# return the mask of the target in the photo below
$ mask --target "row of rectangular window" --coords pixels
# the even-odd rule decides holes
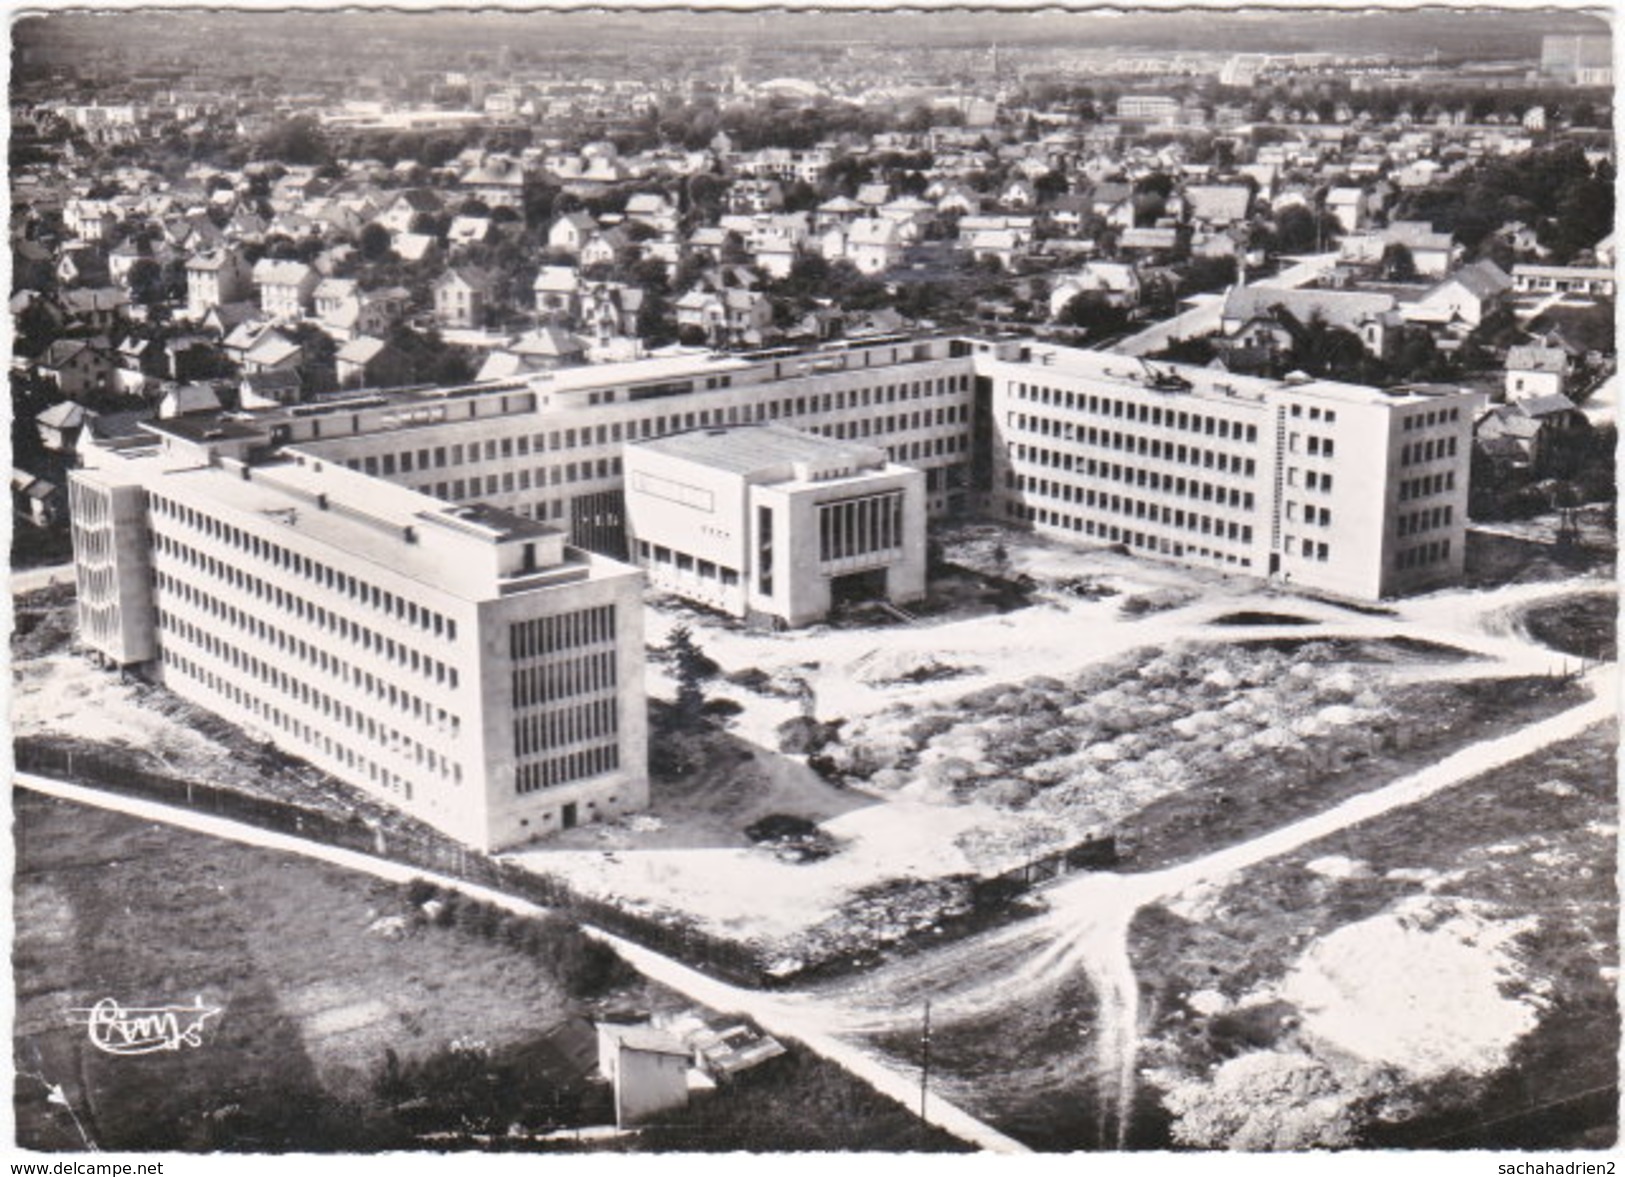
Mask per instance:
[[[1016,446],[1015,459],[1040,466],[1059,469],[1084,476],[1125,483],[1153,491],[1249,510],[1253,509],[1256,501],[1254,492],[1132,466],[1101,461],[1037,447]],[[1021,475],[1012,470],[1006,473],[1006,486],[1015,488]]]
[[[660,545],[652,545],[648,540],[639,540],[637,550],[641,563],[673,567],[679,572],[695,574],[702,579],[719,581],[723,586],[732,587],[739,583],[739,571]]]
[[[1301,539],[1301,546],[1299,538],[1288,534],[1283,541],[1284,553],[1290,556],[1300,555],[1304,559],[1313,559],[1319,562],[1329,562],[1330,548],[1328,542],[1308,539]]]
[[[160,531],[153,535],[153,550],[157,555],[174,558],[199,570],[243,593],[248,593],[303,621],[333,633],[367,651],[455,690],[458,685],[457,669],[424,654],[414,646],[408,646],[286,590],[193,548]]]
[[[1288,453],[1300,453],[1300,442],[1304,451],[1308,456],[1330,458],[1335,456],[1335,439],[1314,434],[1304,435],[1294,432],[1288,435]]]
[[[1399,487],[1399,502],[1455,491],[1455,472],[1453,470],[1401,481]]]
[[[1457,453],[1458,439],[1454,434],[1449,436],[1402,445],[1400,456],[1400,466],[1424,463],[1447,457],[1455,457]]]
[[[360,466],[347,462],[352,468],[383,476],[527,456],[650,438],[690,429],[827,413],[969,391],[969,375],[942,377],[927,381],[822,393],[615,422],[567,428],[505,438],[422,447],[363,458]],[[937,424],[968,421],[967,406],[950,406],[936,411]],[[926,409],[924,426],[919,412],[913,413],[916,428],[928,426],[931,411]]]
[[[162,495],[153,494],[150,501],[153,514],[176,522],[219,542],[225,543],[271,567],[294,572],[328,589],[427,632],[456,641],[457,631],[455,620],[369,582],[249,533]]]
[[[1247,544],[1252,542],[1253,526],[1132,498],[1112,494],[1043,479],[1020,477],[1016,489],[1092,508],[1120,513]]]
[[[614,771],[620,767],[620,751],[618,743],[610,743],[543,760],[521,764],[516,767],[515,787],[516,793],[525,794]]]
[[[1242,568],[1251,568],[1252,558],[1246,554],[1187,544],[1171,537],[1155,535],[1082,516],[1038,506],[1006,502],[1006,514],[1012,518],[1043,526],[1066,530],[1113,543],[1121,543],[1153,553],[1184,559],[1205,559]]]
[[[461,769],[441,754],[371,716],[347,705],[311,685],[309,681],[274,667],[182,619],[169,616],[164,618],[166,638],[171,641],[181,641],[224,664],[229,664],[239,683],[246,677],[257,680],[286,697],[290,702],[319,712],[326,718],[340,724],[389,753],[411,759],[419,768],[447,780],[460,780]]]
[[[514,755],[519,758],[617,735],[619,731],[618,719],[619,703],[618,698],[611,697],[578,704],[537,711],[513,719]]]
[[[594,644],[614,644],[616,636],[616,608],[612,603],[570,612],[513,622],[509,626],[510,658],[515,661],[541,657]]]
[[[877,494],[821,503],[818,510],[820,542],[819,559],[824,562],[902,549],[904,537],[903,492],[889,491]]]
[[[1400,550],[1397,557],[1397,567],[1401,569],[1409,569],[1446,561],[1450,558],[1451,540],[1447,538]]]
[[[1314,526],[1329,527],[1332,521],[1332,514],[1329,509],[1313,504],[1301,504],[1301,521]],[[1298,522],[1300,518],[1300,503],[1288,500],[1285,505],[1285,517],[1290,522]]]
[[[351,663],[344,661],[328,650],[308,643],[256,615],[250,614],[201,591],[197,586],[160,570],[155,572],[154,580],[160,602],[172,594],[187,605],[205,611],[218,620],[285,654],[298,658],[331,679],[357,687],[369,695],[432,727],[436,733],[456,738],[460,733],[460,719],[392,682],[387,682]]]
[[[1249,476],[1256,472],[1256,459],[1207,448],[1174,443],[1136,433],[1101,429],[1024,414],[1010,414],[1006,422],[1014,428],[1075,443],[1131,452],[1157,460],[1165,460]]]
[[[614,689],[617,682],[617,654],[613,649],[587,655],[515,668],[512,673],[513,706],[517,709],[545,705],[566,698]]]
[[[1223,417],[1170,409],[1135,401],[1127,401],[1097,394],[1077,392],[1015,382],[1015,397],[1073,411],[1084,411],[1111,418],[1137,421],[1144,424],[1244,442],[1257,442],[1258,434],[1257,425]]]
[[[353,771],[365,770],[369,782],[393,792],[408,802],[413,798],[413,783],[359,754],[351,744],[333,739],[286,714],[276,707],[183,657],[165,651],[163,658],[166,667],[202,684],[213,693],[250,714],[267,722]],[[461,770],[459,766],[456,771],[459,781]]]
[[[1459,407],[1450,407],[1449,409],[1429,410],[1425,412],[1412,412],[1401,419],[1401,431],[1411,431],[1440,424],[1459,422]]]
[[[1453,525],[1453,506],[1445,505],[1424,510],[1399,515],[1397,522],[1397,533],[1401,538],[1422,532]]]
[[[1294,487],[1300,486],[1300,472],[1303,488],[1313,491],[1329,492],[1333,489],[1334,479],[1332,473],[1313,470],[1300,471],[1298,467],[1287,467],[1286,472],[1286,485]]]

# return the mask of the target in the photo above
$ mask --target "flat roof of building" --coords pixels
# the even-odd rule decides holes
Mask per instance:
[[[1115,353],[1037,344],[1029,349],[1027,361],[995,361],[1062,375],[1112,382],[1124,386],[1195,397],[1206,401],[1263,405],[1272,394],[1313,397],[1336,403],[1352,405],[1389,405],[1438,397],[1441,390],[1423,393],[1404,387],[1388,390],[1296,375],[1279,380],[1238,374],[1221,369],[1147,360]],[[981,356],[982,361],[991,361],[993,357]]]
[[[504,584],[493,571],[482,576],[468,558],[503,541],[561,534],[557,529],[484,503],[455,504],[312,457],[299,454],[252,466],[229,460],[219,465],[179,465],[157,452],[138,457],[109,459],[109,464],[75,473],[104,484],[139,483],[153,493],[171,496],[228,519],[233,515],[265,518],[339,554],[342,561],[368,563],[457,598],[480,600],[500,595]],[[577,568],[591,578],[627,570],[617,562],[567,547],[565,566]]]
[[[760,423],[703,428],[628,443],[629,448],[635,447],[742,475],[749,475],[775,470],[800,462],[833,463],[872,468],[886,465],[885,452],[877,446],[831,439],[774,423]]]
[[[448,507],[445,513],[450,516],[477,524],[482,528],[495,534],[500,541],[537,538],[563,534],[562,529],[503,508],[480,502],[474,502]]]

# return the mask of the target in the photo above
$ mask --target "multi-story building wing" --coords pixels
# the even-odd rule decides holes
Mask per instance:
[[[139,669],[179,694],[474,846],[500,850],[575,824],[639,809],[648,804],[639,573],[569,546],[558,529],[483,504],[451,505],[295,450],[249,457],[261,436],[251,429],[178,420],[153,426],[159,443],[71,474],[83,639],[110,662]]]
[[[1292,583],[1363,600],[1401,594],[1458,579],[1462,571],[1471,426],[1480,397],[1451,390],[1379,390],[1326,381],[1254,379],[1207,369],[1152,365],[1114,354],[1034,347],[1014,358],[978,357],[990,427],[977,441],[991,467],[999,514],[1054,536],[1125,545],[1132,552]]]
[[[624,556],[622,444],[692,429],[773,421],[840,441],[868,441],[885,449],[887,459],[923,470],[927,510],[935,515],[969,511],[972,374],[964,341],[891,338],[854,343],[809,353],[788,351],[746,357],[699,354],[557,370],[502,384],[303,406],[256,422],[268,438],[299,444],[311,453],[449,501],[481,500],[564,527],[579,546]]]

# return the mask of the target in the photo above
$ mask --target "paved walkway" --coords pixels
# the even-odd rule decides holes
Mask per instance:
[[[597,928],[586,926],[585,931],[612,945],[640,974],[716,1011],[746,1016],[771,1033],[798,1041],[912,1111],[920,1109],[918,1075],[898,1071],[871,1054],[824,1031],[797,1006],[771,995],[728,984]],[[499,891],[412,866],[206,814],[19,772],[13,782],[31,791],[185,829],[224,840],[299,855],[396,883],[419,877],[525,916],[543,915],[547,908]],[[927,1122],[982,1150],[1000,1153],[1024,1153],[1030,1150],[942,1098],[930,1094],[924,1107]]]

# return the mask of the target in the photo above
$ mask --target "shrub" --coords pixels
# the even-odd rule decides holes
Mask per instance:
[[[837,735],[839,727],[843,721],[837,720],[826,724],[805,716],[797,716],[783,722],[776,729],[780,752],[791,755],[809,755],[819,752]]]
[[[758,694],[771,694],[772,675],[757,667],[746,667],[725,676],[727,682]]]
[[[421,877],[414,877],[405,884],[407,901],[415,908],[420,908],[423,904],[436,897],[439,893],[439,889],[436,885]]]
[[[743,706],[734,700],[723,698],[716,698],[705,701],[701,709],[702,714],[708,718],[726,719],[737,716],[743,712]]]
[[[770,814],[754,822],[745,828],[745,835],[755,842],[763,842],[786,838],[811,836],[820,832],[817,824],[809,819],[791,814]]]

